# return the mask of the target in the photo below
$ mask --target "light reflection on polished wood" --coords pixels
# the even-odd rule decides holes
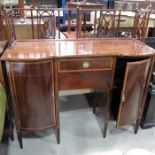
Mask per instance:
[[[86,40],[88,39],[70,40],[48,40],[50,41],[43,40],[17,41],[12,48],[8,48],[5,52],[1,58],[1,60],[14,59],[33,59],[38,59],[50,57],[58,57],[83,56],[87,55],[92,56],[139,56],[155,55],[155,50],[147,46],[139,41],[132,39],[121,39],[117,38],[115,39],[92,39]]]

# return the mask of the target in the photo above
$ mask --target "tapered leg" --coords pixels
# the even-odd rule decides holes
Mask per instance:
[[[59,113],[60,113],[59,109],[59,105],[58,94],[57,97],[53,98],[55,99],[56,107],[56,121],[57,123],[55,128],[55,132],[56,136],[57,144],[60,144],[60,126]]]
[[[5,132],[8,137],[13,141],[14,141],[14,136],[12,128],[7,128],[9,129],[5,129]]]
[[[93,106],[93,112],[95,115],[96,111],[96,105],[97,107],[96,98],[96,92],[94,93]]]
[[[22,137],[22,132],[21,131],[17,131],[17,135],[19,143],[21,150],[23,148]]]
[[[14,136],[13,132],[14,128],[14,124],[12,118],[11,116],[10,118],[9,111],[6,112],[5,121],[5,134],[13,141],[14,140]]]
[[[142,121],[138,118],[136,122],[135,127],[134,133],[137,134],[139,126],[140,126],[140,121]]]
[[[111,91],[109,88],[107,93],[108,99],[106,108],[105,113],[104,125],[103,136],[105,139],[106,136],[108,125],[109,120],[110,116],[110,112],[111,98]]]
[[[14,140],[14,133],[13,135],[14,128],[14,124],[12,120],[11,125],[11,132],[12,134],[11,133],[10,138],[13,142]]]
[[[10,137],[11,141],[14,141],[14,135],[11,135]]]
[[[60,144],[60,128],[58,126],[56,129],[56,134],[57,144]]]
[[[109,114],[105,114],[107,115],[104,120],[104,125],[103,136],[105,139],[106,136],[108,125],[109,118]]]

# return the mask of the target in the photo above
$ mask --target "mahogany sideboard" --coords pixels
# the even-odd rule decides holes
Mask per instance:
[[[7,49],[1,57],[1,61],[4,79],[9,105],[12,105],[19,143],[21,148],[23,147],[22,142],[22,131],[33,131],[42,130],[53,127],[56,132],[57,142],[60,143],[59,108],[59,92],[60,90],[93,89],[94,91],[94,113],[96,108],[96,104],[102,104],[105,116],[104,119],[104,123],[103,136],[106,136],[111,105],[118,103],[119,109],[116,124],[117,127],[130,124],[135,124],[135,133],[137,133],[144,107],[148,87],[154,63],[155,50],[152,48],[134,39],[122,38],[110,39],[89,39],[67,40],[28,40],[16,41],[13,46]],[[106,102],[102,97],[103,90],[107,90],[108,99]],[[120,95],[115,100],[113,97],[115,90]]]

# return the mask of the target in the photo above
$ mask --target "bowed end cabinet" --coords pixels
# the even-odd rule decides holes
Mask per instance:
[[[58,144],[59,142],[58,136],[59,134],[59,130],[56,113],[56,105],[54,99],[54,67],[53,60],[51,59],[46,59],[38,60],[39,59],[31,61],[21,60],[12,60],[7,63],[7,68],[6,66],[8,76],[12,102],[17,133],[18,140],[19,140],[20,147],[23,148],[22,139],[22,131],[39,131],[47,129],[53,127],[56,129],[57,139]]]
[[[59,91],[65,90],[86,89],[94,89],[94,113],[96,108],[96,104],[100,103],[104,107],[103,111],[105,115],[104,122],[103,136],[106,137],[111,105],[117,114],[117,119],[116,123],[118,128],[119,127],[130,124],[135,124],[135,133],[137,133],[145,103],[147,91],[154,63],[155,50],[136,40],[127,38],[103,39],[92,39],[62,40],[34,40],[16,41],[13,47],[7,49],[1,57],[1,61],[8,101],[12,103],[20,146],[22,147],[22,140],[21,142],[22,131],[36,131],[46,129],[52,127],[56,129],[57,142],[60,143],[59,111]],[[107,89],[108,95],[108,100],[106,103],[103,97],[103,90]]]

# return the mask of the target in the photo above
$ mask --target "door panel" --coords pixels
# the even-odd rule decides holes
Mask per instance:
[[[148,74],[149,70],[150,63],[150,59],[145,59],[147,60],[144,60],[136,62],[131,62],[127,63],[125,74],[125,76],[122,90],[118,116],[117,123],[117,127],[134,123],[137,119],[140,108],[142,103],[144,91]]]
[[[15,101],[13,105],[14,105],[14,110],[16,107],[15,113],[19,114],[17,119],[20,121],[20,125],[23,130],[40,130],[54,126],[56,124],[55,115],[55,105],[52,98],[53,91],[53,65],[52,61],[43,61],[39,62],[14,62],[10,63],[11,72],[11,76],[12,80],[11,83],[13,87]]]

